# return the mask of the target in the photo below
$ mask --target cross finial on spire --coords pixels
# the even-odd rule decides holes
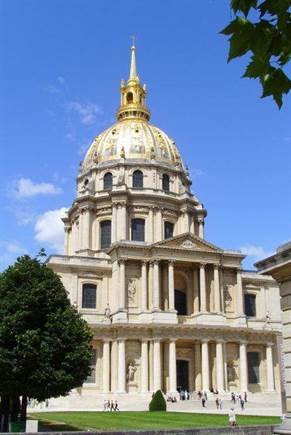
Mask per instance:
[[[136,37],[137,36],[133,35],[131,36],[132,42],[132,47],[135,47]]]

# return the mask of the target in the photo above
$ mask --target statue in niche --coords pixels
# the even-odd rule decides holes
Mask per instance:
[[[137,370],[136,364],[134,360],[130,360],[127,367],[127,381],[132,382],[134,381],[135,374]]]
[[[227,377],[229,382],[235,382],[238,377],[237,375],[235,366],[233,361],[228,361],[227,364]]]
[[[105,309],[105,312],[104,313],[105,319],[110,320],[111,318],[111,310],[109,305],[107,302],[107,305]]]
[[[132,305],[135,302],[137,289],[136,284],[136,279],[134,278],[130,278],[128,284],[128,300]]]
[[[225,306],[226,310],[231,308],[232,304],[232,286],[230,285],[225,285],[224,288],[224,296]]]

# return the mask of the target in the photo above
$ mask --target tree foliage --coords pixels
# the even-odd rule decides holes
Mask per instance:
[[[230,36],[229,41],[229,49],[228,62],[236,57],[240,57],[248,53],[251,55],[250,62],[245,71],[243,77],[258,79],[263,87],[262,98],[269,96],[273,97],[279,108],[281,108],[283,94],[287,94],[291,88],[291,81],[286,72],[286,67],[291,57],[291,4],[290,0],[231,0],[231,8],[234,13],[235,17],[228,26],[221,31],[222,34]]]
[[[150,412],[157,411],[166,411],[167,409],[167,407],[165,399],[161,390],[159,390],[155,392],[149,405],[149,410]]]
[[[16,262],[0,275],[0,398],[8,397],[13,400],[21,396],[33,398],[42,401],[48,398],[68,394],[72,388],[79,387],[90,373],[89,367],[91,355],[91,333],[85,321],[81,319],[75,308],[71,306],[65,289],[58,275],[41,262],[41,255],[34,259],[27,256],[20,257]]]

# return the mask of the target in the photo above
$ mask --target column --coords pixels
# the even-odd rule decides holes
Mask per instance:
[[[153,216],[154,216],[153,212],[153,208],[151,207],[150,206],[148,214],[147,231],[148,235],[147,240],[149,243],[153,243],[154,241],[154,235],[153,237],[154,231],[154,221]]]
[[[274,391],[275,389],[274,377],[273,360],[273,352],[272,347],[273,349],[273,343],[268,343],[266,347],[266,351],[267,369],[267,387],[268,391]]]
[[[111,344],[111,391],[113,392],[117,391],[118,387],[118,343],[115,339]]]
[[[147,264],[146,262],[142,262],[141,269],[141,307],[142,311],[148,310],[147,309]]]
[[[174,340],[170,340],[169,345],[169,389],[171,393],[175,393],[177,390],[177,385],[176,378],[177,374],[176,365],[176,341]]]
[[[148,347],[148,340],[144,338],[141,342],[141,392],[148,392],[149,386],[149,368]]]
[[[164,263],[162,269],[162,298],[163,302],[162,307],[163,310],[168,311],[169,309],[169,297],[168,274],[168,264],[166,263]]]
[[[195,390],[197,391],[201,391],[202,389],[202,382],[201,363],[201,346],[200,342],[195,342],[194,345],[194,361],[195,381]]]
[[[159,339],[154,339],[153,344],[153,387],[155,392],[160,389],[161,389],[161,343]]]
[[[154,230],[155,236],[155,242],[163,240],[163,235],[162,214],[162,210],[159,208],[156,209],[155,218],[155,232]]]
[[[198,233],[199,237],[203,239],[204,237],[204,223],[203,218],[199,218],[201,219],[198,219]]]
[[[214,265],[214,300],[215,312],[220,314],[221,310],[220,289],[219,278],[219,269],[218,265]]]
[[[246,342],[241,341],[239,349],[240,365],[240,388],[241,392],[246,392],[248,389],[248,382],[247,363],[247,346]]]
[[[191,234],[195,235],[195,225],[194,216],[192,215],[190,215],[190,230]]]
[[[223,348],[223,344],[224,344],[222,340],[220,340],[216,342],[216,371],[217,385],[217,389],[220,393],[225,390],[224,389],[225,382],[224,379],[224,361]]]
[[[242,279],[241,274],[241,270],[237,270],[237,309],[237,313],[241,315],[244,315],[244,309],[243,296]]]
[[[64,254],[66,255],[70,255],[70,240],[71,228],[67,226],[65,226],[64,229]]]
[[[193,312],[194,314],[199,312],[199,288],[198,269],[196,268],[195,267],[192,271],[192,275],[193,293]]]
[[[118,392],[121,393],[125,393],[126,391],[126,377],[125,356],[125,340],[123,339],[119,339],[118,342]]]
[[[111,230],[111,239],[112,243],[116,242],[117,240],[117,208],[116,204],[112,204],[112,213]]]
[[[150,261],[149,263],[148,272],[148,306],[151,311],[153,307],[153,262]]]
[[[118,223],[118,225],[120,228],[119,240],[126,240],[127,238],[127,209],[126,204],[122,204],[120,208]]]
[[[206,289],[205,270],[205,264],[200,264],[200,311],[204,312],[208,311],[206,309]]]
[[[160,308],[160,290],[159,267],[159,263],[158,261],[154,261],[153,266],[153,308],[159,310]]]
[[[81,211],[83,215],[82,218],[83,229],[82,240],[82,249],[91,249],[91,212],[89,207],[87,207]]]
[[[103,343],[103,358],[102,362],[103,380],[103,392],[106,393],[110,391],[110,341],[108,340],[104,340]]]
[[[169,261],[168,264],[168,280],[169,298],[169,310],[175,310],[174,297],[174,263],[173,261]]]
[[[209,357],[208,340],[203,340],[201,346],[201,350],[202,370],[202,387],[203,391],[209,391],[209,383],[210,379],[209,374]]]
[[[120,295],[120,305],[119,303],[121,309],[125,309],[126,302],[126,298],[125,279],[125,261],[123,260],[119,260],[119,277]]]

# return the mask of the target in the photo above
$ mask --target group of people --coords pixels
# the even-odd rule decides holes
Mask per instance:
[[[118,403],[117,400],[113,401],[114,400],[104,400],[103,410],[106,411],[119,411]]]
[[[233,404],[239,403],[241,408],[241,410],[245,410],[245,404],[247,401],[247,393],[245,392],[242,394],[235,394],[233,391],[231,394],[231,400]]]

